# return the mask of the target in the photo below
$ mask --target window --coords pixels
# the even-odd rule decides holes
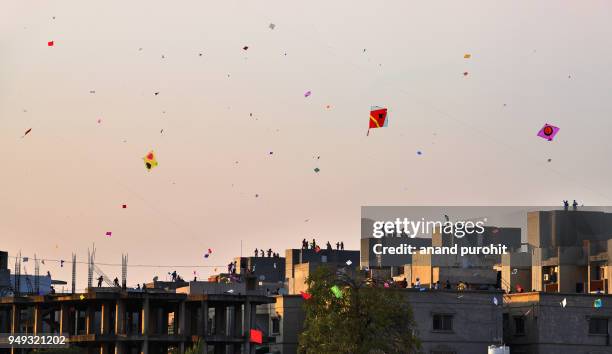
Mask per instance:
[[[272,333],[275,334],[279,334],[280,332],[280,319],[276,317],[271,319],[272,323]]]
[[[515,316],[514,319],[514,324],[515,332],[514,330],[515,335],[524,335],[525,333],[525,320],[523,316]]]
[[[589,321],[589,334],[608,334],[608,319],[606,318],[590,318]]]
[[[453,317],[452,315],[444,314],[434,314],[433,317],[433,330],[440,331],[452,331],[452,323]]]

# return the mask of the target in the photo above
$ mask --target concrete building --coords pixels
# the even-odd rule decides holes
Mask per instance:
[[[277,300],[273,303],[258,306],[258,318],[261,314],[268,322],[265,332],[270,339],[267,352],[274,354],[293,354],[297,353],[299,336],[303,329],[305,313],[302,306],[304,301],[300,295],[278,295],[273,297]]]
[[[8,253],[0,250],[0,297],[8,294],[10,290],[11,286],[10,279],[10,271],[8,268]]]
[[[204,341],[205,353],[255,353],[255,345],[249,342],[249,333],[255,323],[256,306],[273,302],[273,298],[258,295],[208,294],[190,294],[169,292],[161,289],[149,289],[145,292],[124,291],[114,288],[95,288],[84,294],[13,297],[0,298],[0,333],[59,333],[67,335],[69,343],[86,349],[91,353],[109,354],[138,353],[168,353],[168,349],[176,349],[181,353],[194,342],[200,339]]]
[[[430,287],[438,281],[443,286],[448,280],[453,287],[460,282],[468,284],[471,289],[500,289],[502,278],[501,272],[502,254],[483,255],[437,254],[413,254],[412,263],[405,266],[405,273],[408,283],[416,283],[418,278],[422,286]],[[485,231],[479,235],[471,235],[460,238],[455,237],[451,234],[445,234],[437,231],[432,234],[432,247],[452,247],[456,245],[459,249],[463,247],[480,247],[490,245],[505,245],[510,253],[521,249],[521,233],[519,228],[512,228],[485,227]]]
[[[502,316],[503,318],[502,299],[503,293],[499,291],[466,291],[434,290],[420,291],[416,289],[400,289],[407,297],[412,308],[422,346],[421,353],[426,354],[486,354],[488,346],[501,343],[503,337]],[[493,300],[497,298],[497,306]]]
[[[307,287],[305,283],[308,277],[318,266],[323,265],[335,268],[341,268],[353,271],[357,269],[359,265],[359,251],[341,250],[321,250],[318,252],[312,249],[288,249],[286,252],[286,286],[289,294],[300,294],[300,291],[306,291]]]
[[[244,274],[248,272],[253,275],[255,275],[258,280],[269,283],[285,282],[285,257],[238,257],[234,259],[237,265],[236,274]]]
[[[505,343],[511,347],[511,354],[612,354],[612,347],[610,341],[610,328],[612,316],[612,295],[570,294],[538,292],[507,294],[503,322]],[[598,308],[594,306],[597,299],[601,300],[602,306]]]

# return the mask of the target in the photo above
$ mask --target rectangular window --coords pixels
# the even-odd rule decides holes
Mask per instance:
[[[589,334],[608,334],[608,319],[606,318],[590,318],[589,321]]]
[[[525,320],[523,316],[516,316],[514,317],[515,335],[524,335],[525,333]]]
[[[280,332],[280,319],[278,318],[272,318],[272,333],[275,334],[279,334]]]
[[[452,315],[444,314],[434,314],[433,317],[433,330],[440,331],[452,331],[452,325],[453,317]]]

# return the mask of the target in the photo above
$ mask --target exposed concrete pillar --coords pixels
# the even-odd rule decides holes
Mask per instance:
[[[175,312],[175,320],[177,315],[178,315],[178,334],[182,336],[188,335],[187,334],[187,308],[186,303],[187,302],[183,301],[178,305],[178,311]]]
[[[149,350],[149,338],[150,330],[149,326],[150,318],[150,298],[147,294],[142,306],[141,315],[141,321],[142,335],[144,336],[144,340],[142,345],[142,349],[141,354],[148,354]]]
[[[215,308],[215,334],[218,335],[227,335],[226,327],[227,307],[224,305],[216,305]]]
[[[157,312],[157,334],[167,334],[167,315],[165,320],[164,321],[165,310],[163,307],[159,307],[156,312]]]
[[[126,350],[125,349],[125,344],[117,341],[115,345],[115,354],[125,354]]]
[[[208,345],[205,339],[208,333],[208,314],[209,312],[208,307],[208,303],[206,300],[202,300],[201,302],[198,327],[198,333],[202,339],[202,345],[203,353],[208,353]]]
[[[110,327],[109,329],[110,321],[110,304],[104,302],[101,306],[101,324],[100,333],[103,334],[109,334],[110,332]]]
[[[252,307],[250,302],[247,298],[244,305],[244,334],[245,332],[244,341],[244,354],[251,354],[255,352],[255,347],[251,346],[250,339],[250,331],[252,328]]]
[[[111,354],[110,351],[110,345],[107,343],[102,343],[100,346],[100,354]]]
[[[125,301],[123,300],[117,300],[116,306],[115,317],[115,333],[118,334],[125,334]],[[117,347],[118,348],[121,349],[119,344],[118,342]],[[116,354],[120,354],[122,353],[117,353],[117,349],[116,350]]]
[[[242,337],[243,335],[243,319],[242,317],[243,313],[242,308],[242,304],[239,304],[234,306],[234,325],[233,336],[236,337]]]
[[[42,317],[41,306],[37,304],[34,308],[34,326],[33,330],[34,334],[43,333],[42,326]]]
[[[61,303],[60,308],[60,333],[63,335],[68,335],[72,334],[70,330],[70,324],[69,319],[70,321],[69,311],[70,309],[69,305],[65,303]]]
[[[94,329],[95,323],[95,306],[92,302],[88,302],[86,312],[86,334],[95,334],[96,332],[95,327]]]
[[[19,327],[20,329],[20,308],[15,304],[12,305],[11,318],[11,333],[13,334],[18,333],[20,332]]]

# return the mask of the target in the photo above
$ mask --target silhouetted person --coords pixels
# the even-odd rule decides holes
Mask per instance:
[[[230,273],[231,275],[232,271],[233,263],[230,262],[227,267],[228,271],[228,273]]]
[[[172,279],[172,281],[177,281],[177,273],[178,272],[174,271],[171,273]]]
[[[98,283],[98,287],[102,287],[103,277],[104,276],[99,276],[101,277],[97,278]]]
[[[141,290],[140,284],[137,284],[137,290]]]
[[[316,247],[316,240],[313,238],[311,246],[312,249],[315,249]]]
[[[265,252],[262,248],[260,251],[261,255],[261,257],[265,257]]]
[[[50,294],[55,294],[55,288],[52,286],[50,286]]]
[[[574,211],[576,211],[578,206],[578,204],[576,200],[573,200],[572,206]]]
[[[569,202],[566,200],[563,201],[564,206],[564,210],[567,211],[568,211],[569,206]]]
[[[344,250],[344,243],[342,242],[340,242],[340,249],[343,250]]]
[[[272,256],[272,250],[270,247],[267,252],[268,259],[269,258]]]
[[[302,241],[302,249],[307,249],[308,247],[308,243],[306,239],[304,238]]]
[[[256,248],[254,252],[255,257],[258,257],[258,249]]]
[[[337,242],[336,245],[336,250],[339,250],[340,248],[340,242]]]
[[[330,251],[332,250],[332,246],[329,241],[327,241],[326,248],[329,252]]]
[[[192,281],[197,282],[197,276],[194,276],[194,280]]]
[[[51,278],[51,276],[50,271],[47,271],[47,277]]]
[[[120,287],[120,285],[117,276],[114,280],[114,286],[116,287]]]

